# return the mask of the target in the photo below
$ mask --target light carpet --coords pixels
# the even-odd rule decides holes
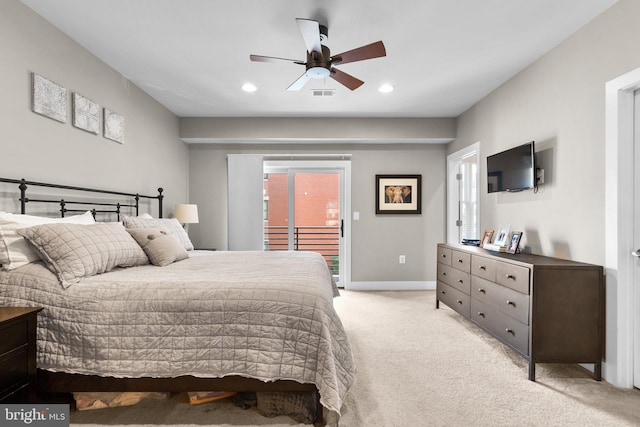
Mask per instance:
[[[356,380],[344,401],[340,427],[492,426],[640,426],[640,391],[616,388],[604,381],[594,381],[589,372],[577,365],[536,364],[536,383],[527,379],[527,362],[474,325],[443,305],[435,310],[435,291],[360,292],[341,291],[342,296],[335,299],[335,306],[341,317],[350,340],[358,371]],[[241,426],[301,426],[288,417],[266,418],[250,410],[246,411],[236,407],[229,399],[200,405],[190,405],[178,396],[164,400],[146,400],[134,406],[71,413],[71,425],[81,427],[93,427],[111,425]],[[329,419],[329,424],[335,425],[335,419]]]

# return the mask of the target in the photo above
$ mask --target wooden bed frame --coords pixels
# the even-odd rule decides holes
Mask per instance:
[[[265,392],[316,392],[316,416],[314,426],[325,426],[323,408],[320,402],[320,394],[315,384],[301,383],[290,380],[278,380],[270,382],[235,375],[218,378],[204,378],[189,376],[183,376],[171,378],[119,378],[46,371],[38,369],[37,376],[37,389],[39,393],[106,392],[167,392],[210,391]],[[0,182],[19,184],[21,213],[26,214],[26,203],[58,204],[61,217],[68,213],[92,211],[94,217],[99,213],[115,214],[119,220],[123,208],[127,209],[137,216],[141,199],[158,200],[158,216],[162,219],[163,199],[163,188],[158,188],[158,195],[152,196],[139,194],[29,181],[22,179],[14,179],[0,178]],[[78,198],[71,199],[51,198],[29,198],[26,193],[30,186],[42,187],[113,196],[124,198],[121,202],[98,202],[94,200]]]

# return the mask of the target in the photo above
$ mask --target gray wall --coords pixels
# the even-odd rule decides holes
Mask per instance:
[[[448,154],[479,140],[481,144],[481,220],[483,228],[494,228],[504,224],[511,224],[513,229],[524,231],[523,241],[533,252],[604,265],[605,131],[605,85],[607,81],[640,66],[640,26],[636,25],[640,12],[640,1],[622,0],[467,111],[458,118],[457,140],[448,146]],[[486,156],[534,139],[540,164],[545,170],[545,184],[536,195],[532,192],[486,194]]]
[[[445,146],[441,144],[427,145],[408,144],[404,145],[359,144],[288,146],[192,144],[189,151],[190,163],[190,202],[198,204],[201,223],[189,226],[195,246],[224,249],[227,245],[227,177],[226,154],[234,153],[272,154],[277,153],[347,153],[352,154],[352,211],[360,212],[360,221],[352,221],[352,280],[365,282],[388,281],[435,281],[435,245],[445,239]],[[401,173],[422,174],[423,186],[422,215],[375,215],[375,174]],[[406,255],[406,264],[400,265],[397,258],[401,254]]]
[[[164,187],[166,196],[165,216],[172,211],[175,204],[186,201],[188,193],[188,148],[178,137],[179,122],[177,117],[122,76],[33,12],[17,0],[2,0],[0,4],[0,115],[2,126],[0,177],[17,178],[134,192],[154,195],[158,187]],[[106,106],[125,117],[126,144],[122,145],[71,126],[71,92],[77,92],[102,106]],[[31,112],[31,75],[32,71],[68,88],[68,121],[64,124]]]

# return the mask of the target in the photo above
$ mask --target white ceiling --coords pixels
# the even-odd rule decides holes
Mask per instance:
[[[617,1],[614,0],[315,0],[21,0],[28,6],[141,88],[180,117],[456,117]],[[365,85],[352,92],[331,79],[312,81],[299,92],[289,92],[285,89],[305,71],[303,66],[290,63],[258,63],[249,61],[249,55],[254,54],[306,60],[305,47],[294,18],[311,18],[327,24],[329,31],[328,46],[334,55],[381,39],[385,44],[388,56],[336,67],[364,81]],[[313,97],[310,89],[337,89],[332,97]],[[258,86],[257,92],[245,93],[240,89],[246,81]],[[396,89],[387,95],[377,91],[383,83],[390,83]]]

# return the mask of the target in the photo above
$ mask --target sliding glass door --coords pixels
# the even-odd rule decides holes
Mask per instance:
[[[322,254],[339,286],[344,286],[346,261],[344,196],[345,178],[343,169],[313,167],[296,162],[288,162],[284,164],[273,164],[277,162],[265,162],[264,175],[263,213],[264,225],[264,250],[277,250],[312,251]]]

